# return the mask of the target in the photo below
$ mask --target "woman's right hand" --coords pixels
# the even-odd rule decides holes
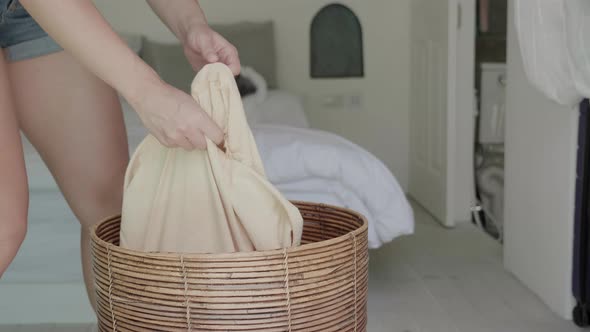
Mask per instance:
[[[187,150],[200,149],[206,149],[206,137],[219,146],[223,142],[224,134],[218,126],[191,96],[163,82],[159,81],[139,91],[137,96],[129,101],[150,133],[158,139],[160,143],[168,147],[181,147]]]

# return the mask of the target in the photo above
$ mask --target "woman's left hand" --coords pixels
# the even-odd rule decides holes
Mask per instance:
[[[223,37],[212,29],[206,23],[202,23],[193,26],[188,29],[183,42],[185,55],[195,71],[199,71],[205,65],[211,63],[220,62],[226,64],[236,76],[240,73],[241,67],[237,49]]]

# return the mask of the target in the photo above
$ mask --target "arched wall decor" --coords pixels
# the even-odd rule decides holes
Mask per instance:
[[[356,15],[349,7],[339,4],[331,4],[322,8],[313,19],[311,26],[310,47],[310,76],[313,78],[333,78],[364,77],[363,43],[362,28],[360,21]]]

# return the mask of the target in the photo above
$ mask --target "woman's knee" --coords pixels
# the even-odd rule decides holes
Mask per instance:
[[[9,247],[4,249],[12,249],[16,251],[20,247],[26,236],[27,228],[27,215],[26,211],[19,211],[15,213],[8,213],[0,214],[0,243],[5,243]]]
[[[103,209],[110,211],[115,210],[114,212],[120,212],[122,204],[125,169],[124,167],[114,167],[113,165],[112,169],[104,174],[97,176],[92,195],[94,196],[96,204]]]
[[[73,209],[79,210],[84,217],[79,218],[83,227],[90,227],[104,218],[112,216],[121,212],[123,196],[123,191],[125,168],[122,166],[117,167],[111,164],[109,167],[104,169],[100,174],[94,174],[91,181],[88,186],[84,189],[85,193],[78,196],[79,198],[75,204],[78,205]]]
[[[0,210],[0,279],[3,274],[16,256],[19,249],[24,241],[27,229],[27,221],[26,210],[20,211],[6,209],[5,211]]]

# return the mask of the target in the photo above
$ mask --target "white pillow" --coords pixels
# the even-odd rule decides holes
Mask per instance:
[[[259,124],[270,124],[281,125],[300,128],[310,128],[309,123],[304,110],[303,104],[300,98],[294,94],[283,90],[273,90],[268,92],[268,97],[263,103],[259,104],[256,110]]]
[[[241,76],[251,81],[256,88],[256,92],[252,94],[243,97],[242,100],[248,123],[251,127],[257,124],[261,121],[261,115],[259,111],[259,105],[263,103],[266,99],[268,90],[267,83],[263,76],[250,67],[244,66],[241,69]]]
[[[301,99],[294,94],[283,90],[268,90],[268,86],[266,81],[263,76],[250,67],[243,67],[241,73],[242,76],[250,80],[255,85],[257,90],[254,94],[248,95],[242,98],[243,103],[248,123],[252,127],[261,124],[274,124],[304,128],[309,128],[308,120]]]

